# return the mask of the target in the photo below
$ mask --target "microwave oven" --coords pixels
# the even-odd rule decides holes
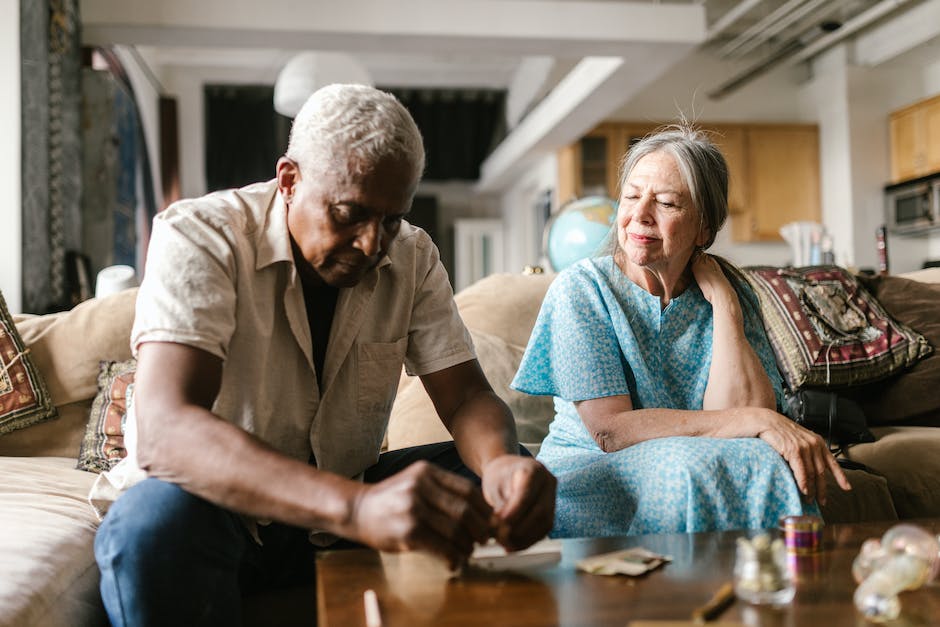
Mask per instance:
[[[886,223],[891,232],[900,234],[921,232],[940,227],[940,175],[889,186],[886,189]]]

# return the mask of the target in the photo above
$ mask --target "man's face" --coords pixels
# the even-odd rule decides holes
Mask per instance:
[[[336,287],[350,287],[356,285],[387,251],[411,205],[416,183],[411,165],[397,160],[382,160],[363,174],[352,176],[333,172],[304,177],[296,163],[283,157],[277,165],[278,185],[287,206],[288,229],[295,246],[314,274],[326,284]]]

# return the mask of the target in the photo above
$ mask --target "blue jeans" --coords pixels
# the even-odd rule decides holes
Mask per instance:
[[[110,621],[114,626],[183,625],[241,625],[241,595],[313,581],[315,574],[315,550],[305,529],[275,523],[257,528],[263,544],[253,541],[240,516],[191,494],[176,485],[156,479],[148,479],[132,487],[113,504],[96,534],[95,554],[101,573],[100,591]],[[380,456],[378,463],[365,472],[365,482],[379,482],[421,458],[479,483],[479,479],[462,463],[452,442],[446,442],[388,452]]]

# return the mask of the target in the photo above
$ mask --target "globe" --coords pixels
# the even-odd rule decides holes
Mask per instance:
[[[546,255],[553,270],[560,271],[580,260],[595,254],[609,232],[617,212],[616,202],[604,196],[589,196],[567,202],[553,218],[547,228]]]

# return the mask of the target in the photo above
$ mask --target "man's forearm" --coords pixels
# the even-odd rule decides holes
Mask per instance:
[[[141,465],[151,476],[178,484],[188,491],[227,509],[261,519],[269,519],[309,529],[322,529],[342,536],[350,524],[351,508],[361,484],[315,468],[302,461],[287,457],[238,427],[223,420],[197,405],[178,410],[172,421],[160,420],[160,426],[149,429],[142,423],[138,455]]]
[[[461,457],[466,465],[480,476],[483,466],[490,460],[500,455],[518,453],[518,440],[511,412],[504,402],[493,391],[480,391],[463,402],[446,425],[454,439]]]

